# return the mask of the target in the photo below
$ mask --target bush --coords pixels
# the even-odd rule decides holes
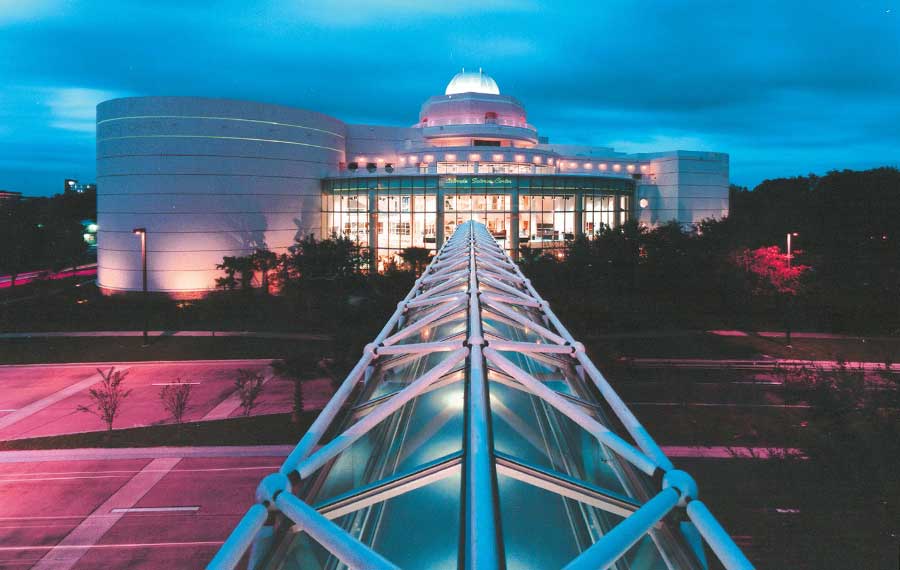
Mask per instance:
[[[98,384],[89,389],[89,397],[93,403],[93,407],[80,405],[76,410],[80,412],[86,412],[96,415],[106,423],[107,431],[111,431],[114,422],[120,411],[122,402],[131,394],[131,389],[126,390],[122,384],[128,373],[117,370],[112,366],[107,372],[97,369],[102,379]]]
[[[192,392],[192,384],[183,382],[182,378],[178,378],[175,383],[164,385],[160,391],[160,398],[162,401],[164,409],[168,412],[177,424],[182,424],[184,416],[187,410]]]
[[[264,379],[263,375],[258,372],[254,372],[242,369],[238,369],[238,376],[235,381],[236,389],[244,416],[250,415],[262,390]]]

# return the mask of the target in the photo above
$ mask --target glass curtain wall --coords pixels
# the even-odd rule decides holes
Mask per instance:
[[[604,226],[618,227],[630,218],[634,182],[629,179],[575,176],[465,175],[447,175],[341,178],[325,180],[323,191],[323,225],[328,234],[348,237],[364,248],[372,248],[374,267],[381,272],[392,264],[401,264],[400,252],[412,246],[435,250],[465,221],[472,220],[483,223],[505,251],[514,256],[523,248],[562,253],[566,243],[581,234],[591,237]]]

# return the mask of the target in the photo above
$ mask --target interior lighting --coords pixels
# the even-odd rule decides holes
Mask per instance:
[[[542,160],[542,157],[540,156],[534,156],[533,159],[534,163],[537,164],[541,164]]]
[[[569,165],[570,168],[577,168],[577,164],[574,162],[570,162]]]
[[[456,390],[449,393],[444,396],[444,402],[447,407],[452,410],[463,410],[465,403],[465,393],[461,388],[460,390]]]
[[[635,172],[635,166],[634,164],[630,164],[628,165],[627,166],[627,170],[632,173]]]
[[[613,169],[615,172],[619,172],[621,169],[621,165],[619,164],[615,164],[613,165]]]
[[[515,162],[524,162],[525,158],[524,155],[518,154],[514,156]]]
[[[588,170],[592,169],[593,167],[592,163],[588,162],[589,163],[584,163],[583,167]]]
[[[456,154],[450,153],[444,155],[445,162],[446,161],[455,161],[458,159],[457,158]]]
[[[409,159],[410,164],[414,164],[418,161],[418,157],[415,155],[411,155],[410,154]]]
[[[428,163],[434,162],[434,156],[429,154],[424,156],[424,160],[427,164]]]
[[[477,153],[471,153],[469,156],[469,160],[473,162],[477,162],[481,160],[481,155]]]
[[[645,164],[640,166],[640,169],[642,173],[645,173],[649,171],[648,165]]]
[[[504,155],[502,154],[494,154],[493,156],[493,160],[496,162],[502,162],[504,158]]]
[[[608,167],[606,163],[602,163],[598,166],[600,170],[605,171],[606,171]]]

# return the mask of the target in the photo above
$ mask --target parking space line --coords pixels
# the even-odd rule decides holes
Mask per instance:
[[[200,507],[198,506],[171,506],[167,507],[142,507],[120,508],[115,508],[110,511],[112,513],[148,513],[171,512],[194,512],[199,511]]]
[[[95,373],[90,376],[80,381],[70,385],[48,396],[31,403],[16,411],[0,418],[0,429],[6,428],[52,405],[84,390],[101,380],[101,374]],[[126,371],[128,367],[118,368],[118,371]]]
[[[131,508],[182,460],[178,457],[154,459],[140,472],[135,475],[117,491],[89,515],[57,545],[52,548],[33,568],[33,570],[70,570],[86,553],[88,548],[94,547],[97,543],[116,523],[125,513],[110,514],[113,509]]]
[[[201,418],[201,421],[224,419],[228,418],[234,411],[240,407],[241,403],[236,390]],[[263,384],[268,383],[275,376],[271,374],[264,377]]]
[[[82,545],[50,546],[44,545],[24,546],[0,547],[0,552],[8,552],[51,549],[56,550],[70,550],[77,551],[79,558],[89,549],[141,548],[156,547],[205,546],[217,546],[223,544],[223,541],[190,541],[188,542],[170,542],[148,543],[114,543]]]

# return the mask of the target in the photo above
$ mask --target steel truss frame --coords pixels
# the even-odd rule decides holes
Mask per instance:
[[[396,566],[331,520],[461,472],[463,483],[463,547],[461,567],[469,569],[499,569],[505,567],[497,488],[498,473],[625,518],[564,567],[568,570],[602,569],[611,566],[645,535],[655,539],[654,530],[674,508],[683,508],[688,520],[681,525],[702,566],[706,565],[701,543],[692,539],[699,533],[727,570],[748,570],[754,568],[699,498],[697,486],[689,474],[676,469],[586,354],[584,346],[575,340],[511,259],[504,252],[482,224],[471,222],[462,224],[440,250],[359,361],[277,472],[264,477],[256,492],[256,504],[249,509],[207,567],[211,570],[230,570],[236,567],[268,521],[281,515],[293,523],[293,532],[304,532],[351,569],[392,569]],[[317,505],[310,505],[292,493],[296,482],[311,477],[379,423],[421,394],[446,384],[463,381],[465,385],[465,424],[462,451],[354,490]],[[583,428],[620,459],[661,483],[659,493],[643,503],[554,471],[534,466],[494,450],[491,429],[490,382],[498,382],[535,396]],[[390,367],[433,352],[448,352],[445,358],[401,389],[351,408],[359,418],[325,444],[321,443],[357,389],[369,379],[375,365]],[[582,380],[590,380],[629,435],[633,444],[596,419],[597,404],[556,391],[500,353],[522,353],[538,361],[574,368]],[[402,343],[428,328],[453,316],[467,320],[466,334],[458,340]],[[537,335],[535,342],[514,341],[483,330],[485,318]]]

